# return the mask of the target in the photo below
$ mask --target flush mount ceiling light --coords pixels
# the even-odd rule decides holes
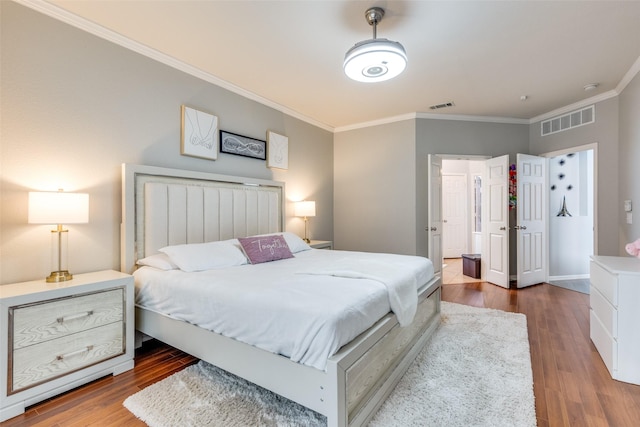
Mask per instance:
[[[376,38],[377,32],[377,25],[382,19],[385,13],[383,9],[378,7],[374,7],[367,10],[365,14],[367,21],[373,28],[373,38],[357,43],[346,53],[343,67],[347,76],[354,80],[362,82],[378,82],[388,80],[395,77],[403,72],[406,67],[407,61],[407,56],[404,47],[398,42],[392,41],[382,38]]]

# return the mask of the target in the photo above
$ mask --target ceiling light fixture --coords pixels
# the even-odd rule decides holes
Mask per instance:
[[[585,91],[592,91],[596,89],[599,85],[599,83],[592,83],[585,85],[584,88]]]
[[[382,19],[384,15],[384,9],[377,7],[372,7],[365,12],[365,17],[367,21],[373,28],[373,38],[356,43],[345,55],[343,68],[347,76],[354,80],[362,82],[378,82],[388,80],[397,76],[403,72],[407,64],[407,56],[404,47],[398,42],[392,41],[383,38],[377,39],[377,25]]]

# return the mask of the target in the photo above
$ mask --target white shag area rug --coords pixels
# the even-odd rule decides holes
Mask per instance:
[[[412,365],[370,423],[369,427],[454,426],[528,427],[536,425],[532,373],[525,315],[442,302],[442,324]],[[201,361],[127,398],[123,403],[134,415],[152,427],[220,426],[229,427],[266,426],[326,426],[326,417]]]

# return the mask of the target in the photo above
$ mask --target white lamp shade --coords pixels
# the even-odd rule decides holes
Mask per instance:
[[[295,216],[302,217],[312,217],[316,216],[315,201],[301,201],[295,203]]]
[[[346,53],[343,67],[347,76],[354,80],[362,82],[378,82],[391,79],[402,73],[406,67],[407,63],[407,56],[403,46],[397,42],[379,38],[359,42]]]
[[[34,224],[63,224],[88,223],[89,209],[89,195],[86,193],[69,193],[68,192],[29,192],[28,222]]]

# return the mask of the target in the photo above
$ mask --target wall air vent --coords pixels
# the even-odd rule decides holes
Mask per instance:
[[[447,103],[436,104],[438,105],[433,105],[429,107],[431,110],[435,110],[445,108],[452,107],[456,105],[452,102],[445,102]]]
[[[541,136],[544,136],[556,133],[595,122],[595,108],[593,104],[591,106],[578,110],[550,119],[541,122]]]

